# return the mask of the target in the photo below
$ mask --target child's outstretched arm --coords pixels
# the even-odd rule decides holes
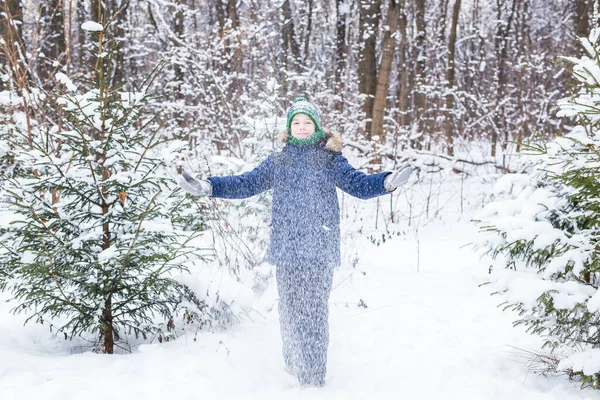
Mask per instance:
[[[358,171],[350,165],[345,157],[340,154],[333,159],[336,184],[340,189],[353,196],[362,199],[367,199],[387,194],[394,190],[408,179],[412,170],[411,166],[405,165],[400,171],[390,172],[386,172],[368,175],[362,172]]]
[[[212,197],[235,199],[247,198],[255,195],[272,188],[273,184],[273,179],[272,158],[270,156],[254,169],[240,175],[221,177],[211,177],[207,179],[212,185]]]

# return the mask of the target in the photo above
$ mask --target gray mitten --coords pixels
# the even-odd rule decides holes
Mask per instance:
[[[393,172],[385,177],[384,182],[384,186],[387,191],[390,192],[394,191],[396,188],[404,184],[409,178],[412,172],[413,168],[409,164],[405,164],[398,170]]]
[[[212,185],[210,181],[206,180],[198,180],[194,178],[188,173],[185,170],[182,174],[182,178],[179,182],[179,186],[186,192],[196,196],[208,196],[212,195]]]

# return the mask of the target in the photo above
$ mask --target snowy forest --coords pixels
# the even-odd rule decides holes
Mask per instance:
[[[600,9],[592,0],[1,0],[0,5],[0,325],[8,329],[0,342],[0,392],[11,398],[92,398],[172,395],[187,398],[381,398],[512,398],[593,399],[600,387],[600,214],[599,199]],[[191,196],[178,185],[185,170],[197,178],[246,174],[283,147],[279,135],[286,130],[286,109],[300,96],[317,105],[322,128],[342,135],[343,154],[356,169],[372,175],[413,167],[409,181],[389,195],[362,201],[338,189],[342,264],[336,266],[329,305],[330,340],[326,384],[314,391],[298,384],[281,359],[275,267],[267,261],[274,200],[268,190],[243,201]],[[105,392],[90,390],[95,374],[110,365],[106,380],[116,384]],[[94,360],[96,353],[113,355],[113,359]],[[161,365],[162,372],[145,370],[152,363]]]
[[[449,156],[469,148],[474,142],[486,147],[484,154],[495,158],[513,142],[518,143],[536,135],[551,135],[561,128],[552,116],[552,102],[566,93],[569,76],[550,61],[560,55],[574,55],[581,51],[575,37],[588,34],[591,16],[589,0],[563,1],[400,1],[285,1],[281,2],[211,1],[63,1],[32,1],[16,0],[3,2],[11,21],[5,18],[1,29],[4,40],[2,89],[50,91],[58,86],[57,73],[79,80],[91,79],[91,38],[80,25],[88,20],[111,25],[105,34],[115,52],[108,66],[109,86],[133,92],[161,62],[166,62],[159,79],[155,80],[149,91],[161,98],[160,111],[166,123],[162,134],[209,144],[220,154],[244,155],[239,145],[257,129],[247,119],[260,120],[280,114],[292,97],[307,94],[320,106],[329,128],[343,132],[348,144],[369,157],[374,168],[403,149],[411,148]]]

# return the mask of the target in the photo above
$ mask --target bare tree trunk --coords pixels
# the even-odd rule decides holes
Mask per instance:
[[[313,3],[313,0],[308,0],[308,15],[307,28],[305,37],[304,42],[304,66],[308,65],[308,61],[310,52],[310,42],[312,26]]]
[[[394,62],[396,35],[398,28],[401,5],[398,1],[393,0],[389,0],[388,11],[387,10],[386,25],[390,28],[385,31],[382,41],[382,52],[377,81],[377,85],[373,105],[373,110],[371,138],[377,137],[379,142],[383,145],[386,141],[385,133],[383,129],[383,125],[389,88],[392,63]]]
[[[415,111],[414,116],[418,124],[418,130],[421,135],[425,135],[425,121],[426,95],[424,87],[426,80],[426,25],[425,18],[426,0],[415,0],[415,21],[417,33],[415,40],[417,55],[416,53],[414,100]],[[422,141],[419,141],[416,146],[421,149]]]
[[[63,28],[66,48],[65,49],[65,69],[68,75],[72,74],[71,73],[71,66],[72,62],[74,45],[73,36],[73,2],[69,1],[64,11],[64,19],[65,23]]]
[[[506,134],[507,130],[505,118],[505,108],[502,104],[504,98],[507,81],[505,66],[508,52],[508,37],[510,33],[515,12],[518,6],[517,0],[513,0],[509,16],[506,24],[498,23],[495,44],[498,63],[496,100],[497,110],[494,117],[495,128],[492,132],[492,141],[491,156],[496,157],[496,148],[499,140],[498,133],[502,133]],[[501,17],[503,1],[497,0],[498,12],[498,21],[502,21]]]
[[[230,95],[232,100],[238,98],[243,91],[242,84],[239,76],[243,71],[243,52],[242,47],[241,34],[237,34],[231,44],[232,50],[231,59],[231,63],[229,71],[235,74],[231,87]],[[231,20],[232,30],[239,33],[240,27],[239,16],[237,6],[237,0],[228,0],[227,15],[228,19]]]
[[[78,42],[77,51],[77,63],[76,70],[79,71],[84,64],[87,57],[87,52],[84,46],[86,42],[86,31],[82,29],[77,29],[77,38]],[[87,0],[77,0],[77,5],[76,9],[77,17],[77,26],[81,26],[84,22],[90,18],[86,9]]]
[[[444,43],[446,40],[446,35],[447,21],[446,21],[448,10],[449,0],[440,0],[440,14],[439,23],[437,31],[439,43]]]
[[[215,6],[216,13],[217,19],[219,23],[220,31],[223,31],[226,21],[226,12],[223,7],[223,2],[220,0],[214,0],[213,3]]]
[[[9,78],[6,85],[3,80],[0,80],[0,90],[10,89],[17,93],[21,94],[21,98],[27,126],[27,139],[30,150],[33,150],[33,131],[32,116],[33,110],[29,104],[29,97],[25,94],[30,92],[31,75],[27,57],[28,56],[23,37],[22,27],[23,23],[23,14],[22,3],[18,0],[5,1],[0,7],[0,11],[4,14],[0,20],[0,36],[2,39],[0,49],[0,72],[4,69]],[[34,173],[39,172],[35,169]]]
[[[528,81],[526,74],[527,72],[525,67],[521,67],[521,76],[517,79],[519,91],[518,94],[518,107],[520,116],[517,128],[516,148],[516,152],[519,153],[521,148],[521,144],[525,138],[529,138],[531,134],[530,124],[534,124],[533,119],[529,114],[528,103],[530,102],[531,86]],[[530,0],[523,0],[523,9],[517,19],[518,24],[517,28],[518,34],[516,34],[520,60],[527,57],[528,52],[532,45],[530,31]],[[524,64],[519,62],[520,65]]]
[[[175,35],[178,41],[173,44],[175,48],[181,47],[180,42],[183,42],[185,34],[184,13],[185,0],[177,0],[175,4],[174,14],[173,29]],[[173,95],[177,102],[181,102],[185,97],[183,91],[184,73],[184,69],[179,61],[174,64],[174,82],[175,86]],[[174,116],[178,125],[181,129],[187,126],[186,116],[183,107],[176,109]]]
[[[110,15],[115,21],[112,27],[113,38],[119,43],[116,47],[114,56],[112,58],[112,65],[110,87],[115,88],[122,88],[125,84],[126,80],[125,69],[125,53],[123,44],[127,42],[126,38],[125,23],[127,19],[127,10],[129,6],[129,0],[112,0],[111,3]]]
[[[63,5],[63,0],[49,0],[40,4],[40,11],[43,37],[41,39],[41,44],[40,49],[44,56],[38,58],[38,76],[44,88],[48,89],[53,86],[49,81],[51,80],[57,67],[53,65],[56,62],[61,62],[65,54],[66,48],[66,44],[63,25],[65,25]]]
[[[104,1],[100,0],[90,0],[90,14],[91,20],[100,24],[103,25],[107,22],[106,10],[104,5]],[[98,60],[94,54],[89,54],[89,61],[88,65],[95,65]]]
[[[344,0],[336,0],[337,19],[336,24],[336,47],[334,69],[336,91],[341,94],[344,92],[344,83],[342,78],[344,74],[346,66],[346,60],[347,46],[345,37],[346,33],[346,20],[347,10],[344,8],[345,6]],[[343,102],[340,102],[337,107],[339,111],[342,111],[343,106]]]
[[[296,39],[290,0],[285,0],[283,4],[282,9],[285,21],[282,31],[284,48],[284,62],[286,70],[289,70],[289,59],[291,56],[293,70],[299,70],[300,50],[299,44]]]
[[[104,307],[102,311],[102,327],[101,327],[103,338],[103,345],[105,354],[114,354],[114,334],[112,308],[112,299],[110,295],[105,302]]]
[[[107,35],[114,41],[110,46],[113,50],[113,54],[111,58],[104,63],[105,67],[104,74],[110,88],[114,89],[123,87],[125,83],[125,65],[123,43],[127,43],[126,39],[125,26],[127,11],[130,1],[128,0],[91,0],[91,20],[104,25],[109,21],[113,21]],[[97,62],[96,58],[92,55],[92,63]]]
[[[575,15],[574,17],[575,33],[577,37],[587,37],[589,34],[589,30],[590,8],[591,0],[575,0]],[[576,42],[576,48],[580,51],[581,46]]]
[[[104,5],[104,1],[100,0],[90,0],[90,9],[91,17],[92,21],[97,22],[103,24],[107,21],[106,14],[106,10]]]
[[[361,42],[359,60],[359,90],[361,94],[366,95],[366,99],[364,105],[364,110],[367,121],[365,129],[365,136],[367,140],[371,140],[372,125],[370,120],[373,118],[373,104],[377,86],[377,58],[376,51],[377,39],[376,35],[379,25],[379,19],[381,11],[381,0],[360,0],[359,37]]]
[[[225,72],[233,74],[232,81],[228,95],[232,98],[236,98],[241,93],[241,89],[238,76],[242,71],[243,52],[241,46],[241,38],[239,34],[234,34],[235,31],[239,32],[240,27],[239,16],[237,5],[238,1],[234,0],[227,0],[225,9],[222,0],[214,0],[213,3],[215,7],[217,19],[219,24],[219,36],[224,39],[224,51],[231,61],[226,64],[218,63],[220,72]],[[183,4],[185,0],[178,0],[178,4]],[[184,29],[182,20],[180,29]]]
[[[447,70],[448,92],[446,99],[446,123],[445,127],[446,133],[447,155],[454,156],[454,140],[453,136],[454,124],[453,112],[454,108],[454,96],[453,92],[455,83],[455,54],[457,35],[458,20],[461,6],[461,0],[455,0],[453,10],[450,35],[448,42],[448,66]]]
[[[27,71],[17,71],[24,67],[16,64],[20,58],[19,53],[25,55],[25,50],[22,29],[23,23],[22,6],[20,0],[5,0],[0,7],[0,12],[5,14],[0,19],[0,36],[3,40],[4,44],[0,49],[0,70],[4,70],[7,72],[11,69],[14,71],[8,75],[20,75],[27,76]],[[7,87],[4,80],[0,79],[0,90],[5,90]],[[17,79],[17,77],[13,76],[12,79]],[[13,64],[11,67],[8,63]]]
[[[0,35],[4,38],[10,37],[21,45],[24,43],[22,30],[23,22],[23,17],[21,0],[4,0],[2,5],[0,7],[0,12],[4,14],[0,20]],[[6,57],[4,53],[0,53],[0,61],[4,62]],[[13,22],[11,26],[11,21]]]
[[[403,6],[401,10],[399,25],[400,23],[400,29],[401,39],[399,47],[399,66],[400,70],[399,75],[399,81],[398,104],[400,115],[400,124],[403,128],[408,126],[409,99],[408,80],[407,55],[408,42],[407,37],[407,27],[408,25],[406,13],[406,8]]]
[[[181,41],[183,40],[185,34],[184,27],[184,15],[183,4],[182,0],[178,0],[175,4],[174,17],[174,33],[178,40]],[[175,96],[177,100],[183,99],[183,94],[181,89],[184,78],[184,73],[182,67],[179,63],[175,63],[174,67],[175,81],[176,87],[175,92]],[[175,47],[180,47],[179,43],[175,43]]]

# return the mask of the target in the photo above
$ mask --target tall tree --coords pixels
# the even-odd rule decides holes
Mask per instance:
[[[502,19],[504,6],[509,0],[496,0],[498,19],[495,40],[495,47],[497,63],[496,84],[496,110],[494,116],[494,126],[492,131],[491,152],[492,157],[496,157],[496,148],[500,139],[499,134],[508,135],[508,130],[506,124],[506,108],[504,103],[508,80],[507,67],[509,43],[510,38],[509,36],[512,29],[514,16],[519,5],[518,0],[513,0],[507,11],[508,15],[506,22]]]
[[[575,0],[575,10],[574,19],[575,33],[577,37],[584,37],[588,35],[589,29],[590,7],[592,0]],[[577,42],[577,48],[581,48],[580,47]]]
[[[125,24],[127,17],[127,11],[130,4],[130,0],[91,0],[91,20],[104,25],[111,21],[111,29],[110,34],[115,46],[113,58],[105,61],[105,70],[109,77],[109,83],[112,88],[119,88],[124,86],[126,80],[124,60],[125,54],[124,43],[127,43],[126,36]],[[98,61],[94,59],[94,62]]]
[[[371,132],[371,137],[378,137],[379,143],[385,143],[386,139],[383,125],[389,89],[392,64],[394,60],[396,37],[402,5],[401,1],[389,0],[387,9],[386,22],[387,28],[384,32],[381,45],[382,51],[377,78],[377,85],[373,103],[373,108]]]
[[[427,58],[426,35],[426,20],[425,16],[426,8],[426,0],[415,0],[415,26],[416,30],[415,45],[416,50],[415,61],[415,71],[414,102],[414,117],[417,121],[419,134],[424,135],[426,127],[425,121],[426,101],[425,85],[426,83],[426,62]],[[421,147],[422,142],[416,144]]]
[[[336,88],[343,92],[343,81],[342,77],[346,68],[346,55],[347,51],[346,34],[346,22],[348,11],[348,6],[344,0],[336,0],[336,45],[334,69],[334,73]],[[339,102],[339,107],[342,107],[343,102]]]
[[[285,0],[282,7],[284,22],[283,28],[282,28],[284,56],[284,63],[287,70],[298,70],[300,62],[300,45],[297,40],[294,22],[290,0]],[[291,59],[291,69],[289,63]]]
[[[399,57],[398,63],[399,67],[398,80],[398,98],[399,120],[400,125],[404,128],[408,127],[409,98],[409,88],[408,84],[409,80],[408,73],[407,57],[408,45],[408,24],[405,1],[400,12],[399,30],[401,38],[398,51]]]
[[[181,47],[182,42],[185,35],[184,14],[184,0],[177,0],[174,4],[174,8],[173,13],[174,17],[173,24],[173,28],[177,41],[174,43],[175,47]],[[176,62],[174,66],[175,78],[175,97],[179,100],[183,98],[182,88],[182,84],[184,80],[184,69],[180,62]]]
[[[304,63],[303,61],[304,66],[308,65],[308,61],[310,53],[310,42],[312,30],[313,10],[313,6],[314,0],[307,0],[308,4],[307,16],[306,23],[306,33],[304,37]]]
[[[111,86],[120,88],[124,86],[127,79],[125,68],[125,56],[126,50],[123,46],[128,43],[127,38],[126,24],[128,8],[129,8],[130,0],[110,0],[110,9],[109,11],[110,19],[114,21],[114,24],[111,29],[115,39],[116,45],[114,57],[111,64]]]
[[[598,268],[600,264],[600,210],[598,203],[600,188],[597,166],[600,160],[598,127],[595,123],[600,105],[599,84],[595,73],[600,66],[597,55],[600,50],[597,27],[590,36],[596,40],[584,42],[586,54],[579,58],[573,57],[569,47],[568,69],[572,71],[577,84],[571,86],[572,95],[558,103],[561,116],[571,119],[573,125],[557,140],[549,140],[529,147],[530,153],[538,155],[533,171],[526,175],[520,173],[505,175],[499,184],[494,201],[486,206],[480,214],[484,231],[488,232],[482,243],[488,253],[497,261],[493,267],[499,267],[500,273],[490,270],[490,283],[493,292],[507,296],[502,307],[516,312],[519,318],[514,324],[526,326],[528,332],[541,336],[545,347],[549,348],[560,363],[551,363],[551,368],[582,379],[582,386],[600,387],[600,365],[579,360],[595,360],[600,343],[600,333],[597,328],[600,317],[599,297],[600,275]],[[510,207],[517,202],[520,207]],[[563,299],[575,299],[566,303]]]
[[[55,63],[65,62],[64,58],[66,49],[66,42],[64,26],[65,24],[65,11],[63,8],[63,0],[48,0],[40,4],[41,26],[42,32],[40,50],[43,56],[38,58],[38,76],[43,86],[48,89],[53,85],[49,81],[52,77],[57,67]]]
[[[86,333],[98,335],[98,351],[112,355],[128,333],[144,336],[161,331],[156,319],[160,315],[165,323],[171,323],[181,301],[187,298],[183,285],[173,279],[174,273],[187,270],[182,258],[188,251],[199,252],[188,246],[189,240],[200,234],[198,223],[191,220],[193,229],[187,231],[189,207],[193,206],[165,171],[168,166],[156,148],[160,139],[152,118],[143,112],[148,86],[141,88],[142,98],[134,100],[114,96],[108,85],[111,77],[103,72],[104,62],[92,64],[98,69],[91,87],[83,93],[63,93],[59,100],[48,95],[46,100],[51,109],[64,108],[67,130],[47,134],[63,144],[66,157],[58,156],[41,141],[34,142],[35,156],[27,159],[27,168],[13,180],[4,182],[0,195],[0,207],[12,212],[20,223],[0,229],[0,242],[3,246],[0,258],[4,274],[0,274],[0,290],[9,290],[18,302],[15,312],[31,313],[28,319],[36,321],[64,316],[64,325],[57,329],[67,338]],[[102,41],[101,31],[96,56],[103,60],[111,55],[110,45]],[[60,207],[54,207],[55,194],[60,197]]]
[[[445,127],[447,150],[448,155],[452,156],[454,153],[454,148],[453,144],[454,140],[453,136],[454,132],[454,106],[455,68],[455,58],[457,35],[458,22],[461,5],[461,0],[456,0],[453,8],[450,35],[448,41],[448,59],[447,76],[448,92],[446,96],[446,123]]]
[[[85,50],[84,44],[86,41],[86,31],[82,29],[77,29],[77,48],[75,53],[79,63],[74,66],[76,68],[85,65],[84,61],[87,57],[86,48]],[[90,13],[87,8],[90,2],[86,0],[77,0],[76,5],[76,16],[77,22],[76,26],[80,27],[84,22],[90,18]]]
[[[359,18],[359,39],[360,51],[358,67],[360,93],[365,96],[363,108],[367,121],[365,129],[365,137],[370,141],[372,133],[373,104],[377,86],[377,34],[379,27],[379,21],[381,13],[381,0],[359,0],[360,7]]]
[[[281,34],[283,69],[279,71],[279,75],[282,88],[281,93],[284,98],[287,98],[290,88],[290,83],[287,77],[288,71],[299,71],[300,64],[300,45],[296,37],[296,30],[292,13],[291,3],[290,0],[284,0],[282,7],[283,17],[283,24],[281,28]]]
[[[27,76],[27,72],[24,67],[25,50],[22,30],[23,24],[23,12],[21,0],[4,0],[2,6],[0,6],[0,37],[2,40],[2,44],[0,48],[0,69],[7,71],[11,71],[8,75],[17,80]],[[7,86],[3,79],[0,79],[0,90],[4,90]]]

